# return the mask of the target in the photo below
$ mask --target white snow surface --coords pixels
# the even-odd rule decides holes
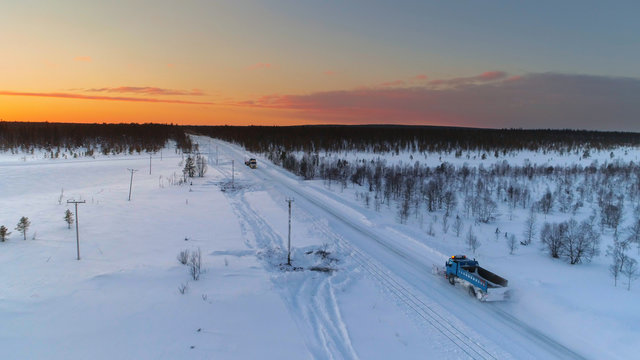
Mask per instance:
[[[38,154],[0,154],[0,223],[12,231],[8,241],[0,244],[0,359],[17,359],[466,359],[635,358],[640,340],[639,290],[612,286],[604,256],[591,263],[574,266],[547,258],[533,245],[510,256],[503,242],[492,240],[496,223],[479,230],[483,244],[476,255],[483,266],[509,279],[517,295],[509,303],[480,303],[431,273],[432,264],[441,265],[449,255],[466,251],[463,241],[448,233],[429,238],[418,224],[400,225],[395,220],[394,209],[369,210],[354,199],[355,189],[326,188],[321,181],[303,181],[259,157],[255,171],[243,165],[244,149],[210,138],[196,137],[201,149],[217,145],[220,158],[210,157],[208,174],[178,186],[184,159],[169,146],[162,155],[154,154],[149,175],[149,154],[70,159],[46,159]],[[176,258],[180,251],[201,249],[205,273],[195,282]],[[76,260],[76,232],[62,220],[70,199],[87,201],[78,206],[81,260]],[[608,157],[608,153],[582,160],[554,155],[519,154],[516,163],[526,158],[536,163],[570,163]],[[287,266],[288,211],[286,199],[292,199],[292,267]],[[22,215],[31,219],[26,242],[14,227]],[[505,221],[501,230],[520,234],[522,229]],[[638,150],[623,149],[619,156],[633,160]],[[134,173],[131,201],[127,201],[131,168],[139,170]],[[513,216],[525,220],[525,212]],[[324,259],[320,250],[330,253]],[[184,295],[178,290],[186,284]]]

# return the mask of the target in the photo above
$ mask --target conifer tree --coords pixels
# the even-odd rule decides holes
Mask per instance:
[[[72,228],[71,227],[71,224],[73,224],[74,220],[72,212],[68,209],[65,212],[64,220],[68,225],[68,229]]]
[[[8,232],[8,229],[3,225],[1,226],[0,227],[0,240],[1,242],[5,242],[9,234],[10,236],[11,232]]]
[[[19,221],[15,229],[16,230],[23,233],[23,240],[26,240],[26,233],[31,223],[28,218],[23,216]]]

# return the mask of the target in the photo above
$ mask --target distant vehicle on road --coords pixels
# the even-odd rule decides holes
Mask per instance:
[[[256,169],[257,167],[257,162],[255,158],[250,158],[250,159],[245,161],[245,165],[251,168],[252,169]]]

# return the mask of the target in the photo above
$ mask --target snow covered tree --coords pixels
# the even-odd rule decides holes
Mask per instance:
[[[550,190],[548,188],[547,190],[540,200],[539,205],[541,210],[545,215],[548,214],[553,206],[553,196]]]
[[[524,245],[529,245],[532,241],[534,237],[536,232],[535,228],[536,222],[536,214],[533,207],[531,207],[529,213],[529,215],[526,221],[525,225],[524,238],[525,238],[523,242]]]
[[[518,248],[518,243],[514,234],[508,234],[506,242],[507,242],[507,246],[510,252],[509,252],[512,256],[517,246]]]
[[[186,175],[190,177],[194,177],[196,173],[196,167],[193,158],[190,156],[188,156],[185,162],[184,170],[183,171]]]
[[[562,255],[566,257],[572,265],[575,264],[580,263],[584,260],[588,262],[596,255],[599,253],[599,242],[600,236],[593,228],[592,224],[587,220],[586,220],[579,224],[573,218],[566,223],[564,239],[562,246]]]
[[[16,230],[23,233],[23,239],[26,240],[26,233],[31,223],[28,218],[23,216],[19,221],[15,229]]]
[[[630,286],[632,281],[638,278],[638,262],[634,259],[629,257],[622,267],[620,271],[621,274],[624,275],[627,279],[627,290],[630,290]]]
[[[443,202],[445,211],[444,215],[446,219],[450,215],[452,210],[457,206],[457,199],[455,193],[451,191],[445,191],[443,198]]]
[[[608,247],[607,251],[607,255],[612,257],[612,262],[609,267],[610,274],[614,277],[614,286],[617,286],[617,281],[622,269],[625,265],[629,258],[626,254],[629,244],[625,241],[620,241],[616,238],[614,238],[614,243]]]
[[[497,204],[493,200],[488,192],[483,191],[481,195],[477,196],[472,203],[472,211],[475,216],[476,222],[487,223],[495,219],[495,213],[497,208]]]
[[[554,258],[559,258],[562,252],[565,235],[567,228],[567,223],[553,223],[553,224],[546,222],[543,226],[540,235],[540,239],[545,248],[549,251],[549,255]]]
[[[204,156],[198,155],[197,156],[195,162],[196,172],[199,177],[203,177],[207,170],[207,160]]]
[[[630,243],[635,243],[640,249],[640,219],[636,219],[634,223],[626,229],[628,233],[627,241]]]
[[[470,250],[475,254],[477,248],[481,246],[481,244],[478,239],[476,235],[474,235],[472,226],[470,226],[466,238],[467,245],[468,245]]]
[[[458,214],[456,217],[453,225],[456,235],[456,237],[460,237],[460,235],[463,225],[463,221]]]
[[[601,211],[601,220],[603,224],[615,230],[617,234],[617,228],[621,220],[622,216],[622,203],[617,204],[607,204],[602,206]]]
[[[65,212],[64,220],[68,225],[68,229],[72,228],[71,227],[71,223],[72,225],[74,221],[74,218],[72,213],[68,208]]]
[[[8,232],[8,229],[3,225],[1,226],[0,227],[0,240],[1,242],[5,242],[9,234],[10,236],[11,232]]]

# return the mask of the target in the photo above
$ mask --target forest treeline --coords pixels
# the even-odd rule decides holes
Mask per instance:
[[[188,152],[192,147],[191,139],[185,134],[184,128],[176,125],[146,124],[93,124],[32,122],[0,122],[0,150],[9,151],[30,151],[34,149],[41,149],[52,152],[69,151],[80,148],[86,149],[86,154],[91,155],[95,150],[104,154],[118,153],[149,152],[157,151],[164,147],[169,140],[175,141],[178,148]]]
[[[543,150],[570,151],[586,148],[598,150],[622,146],[640,146],[640,133],[606,132],[575,130],[532,130],[510,129],[490,129],[414,126],[369,125],[355,126],[332,126],[298,126],[278,127],[256,126],[243,127],[225,126],[193,126],[189,128],[198,133],[240,144],[250,151],[265,153],[277,148],[283,151],[314,152],[327,151],[334,152],[350,150],[384,153],[406,151],[416,152],[497,151]]]

